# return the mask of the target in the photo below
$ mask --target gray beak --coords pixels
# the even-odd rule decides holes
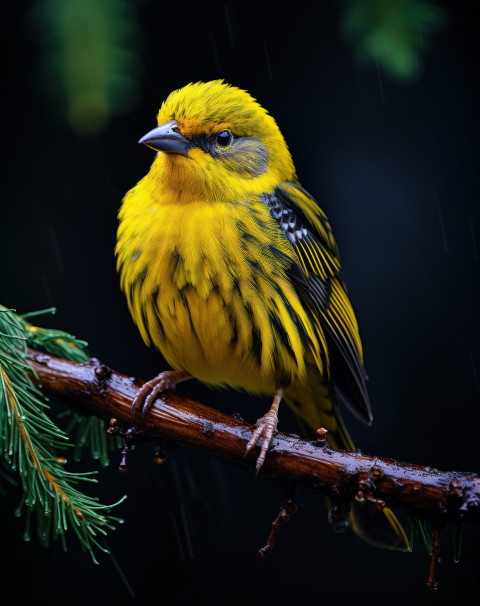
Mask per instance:
[[[178,131],[178,126],[175,120],[172,120],[159,126],[148,133],[139,140],[139,144],[144,144],[157,151],[162,151],[170,153],[177,153],[185,155],[188,155],[188,151],[195,145]]]

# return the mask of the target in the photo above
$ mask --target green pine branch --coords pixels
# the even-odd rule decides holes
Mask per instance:
[[[42,544],[47,547],[52,537],[59,538],[66,549],[65,532],[72,529],[83,549],[89,552],[94,562],[97,563],[94,553],[95,548],[106,551],[99,543],[99,535],[105,535],[120,519],[109,515],[110,509],[122,501],[110,506],[100,504],[97,499],[86,495],[74,487],[81,481],[96,482],[95,472],[75,473],[68,471],[64,465],[65,459],[57,454],[72,445],[66,433],[56,426],[47,414],[50,408],[41,393],[33,384],[28,374],[29,368],[26,362],[27,345],[32,345],[74,361],[85,361],[89,358],[85,352],[86,343],[62,331],[33,327],[27,321],[27,316],[22,317],[0,305],[0,453],[7,476],[18,475],[23,491],[23,496],[15,514],[19,516],[26,509],[26,525],[24,540],[30,540],[32,517],[36,523],[36,532]],[[87,420],[86,424],[92,435],[95,421]],[[99,441],[96,449],[103,451]]]

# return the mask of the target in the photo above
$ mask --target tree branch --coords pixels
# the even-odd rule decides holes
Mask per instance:
[[[474,473],[444,472],[429,468],[361,454],[331,449],[327,444],[322,430],[317,441],[306,441],[293,434],[277,433],[272,440],[272,444],[261,473],[288,486],[301,484],[341,502],[350,502],[354,499],[375,501],[380,508],[386,503],[391,507],[401,508],[440,527],[449,522],[480,522],[480,477]],[[114,372],[94,358],[87,364],[78,364],[30,350],[29,361],[45,395],[56,397],[83,414],[93,414],[104,419],[117,419],[116,424],[123,429],[124,435],[132,439],[182,443],[197,448],[233,463],[254,468],[257,452],[253,451],[244,459],[246,445],[252,434],[253,426],[234,416],[230,416],[174,392],[167,392],[160,397],[144,419],[138,411],[132,419],[131,403],[143,381]]]

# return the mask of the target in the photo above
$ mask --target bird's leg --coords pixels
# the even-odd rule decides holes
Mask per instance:
[[[131,411],[133,416],[136,408],[140,409],[143,418],[152,406],[157,396],[161,393],[167,390],[175,390],[176,384],[192,377],[187,371],[177,371],[164,371],[143,385],[135,397],[132,404]]]
[[[263,436],[261,450],[256,463],[256,473],[258,474],[265,460],[266,456],[273,434],[277,427],[278,421],[278,412],[279,406],[286,388],[286,386],[280,386],[276,391],[271,408],[264,416],[257,420],[256,424],[256,428],[250,440],[247,445],[245,455],[246,456],[257,443],[258,439]]]

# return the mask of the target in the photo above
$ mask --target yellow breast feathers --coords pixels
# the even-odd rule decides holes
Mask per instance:
[[[305,358],[311,347],[321,366],[319,346],[308,314],[300,302],[286,273],[295,256],[289,243],[272,217],[267,204],[259,199],[224,203],[203,200],[185,202],[164,197],[161,202],[155,202],[148,196],[149,184],[144,180],[127,195],[120,217],[118,260],[121,270],[122,289],[126,292],[130,310],[146,343],[153,342],[173,368],[182,368],[206,383],[236,387],[259,393],[270,393],[280,381],[303,380],[306,375]]]

